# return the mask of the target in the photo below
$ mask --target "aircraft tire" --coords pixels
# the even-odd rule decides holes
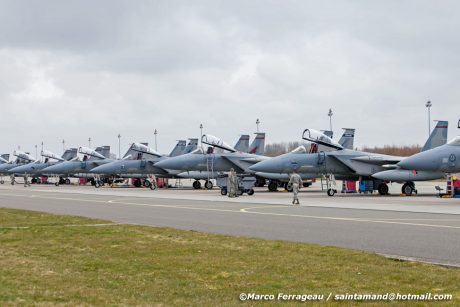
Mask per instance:
[[[152,186],[152,183],[148,180],[144,180],[144,187],[147,187],[148,188]]]
[[[254,191],[255,193],[254,189],[251,189],[246,193],[251,196],[254,195]]]
[[[275,181],[270,181],[268,185],[268,188],[270,192],[276,192],[278,189],[278,183]]]
[[[406,183],[402,186],[402,193],[406,195],[412,195],[412,194],[414,190],[414,188],[412,184],[408,182]]]
[[[381,183],[378,187],[378,191],[380,195],[388,195],[389,189],[388,185],[385,183]]]
[[[286,191],[291,192],[293,191],[293,189],[292,185],[291,185],[287,183],[286,183],[284,187]]]
[[[227,194],[227,188],[223,187],[225,188],[221,188],[221,192],[220,190],[222,196],[228,195]]]
[[[136,179],[133,184],[136,188],[137,188],[141,187],[142,183],[141,183],[140,179]]]
[[[212,189],[213,187],[213,183],[210,181],[208,179],[205,183],[205,188],[208,189]]]
[[[0,180],[0,184],[4,184],[4,180]]]
[[[193,182],[193,188],[195,189],[199,189],[201,188],[201,184],[200,181],[197,180]]]
[[[65,184],[68,185],[72,184],[71,183],[70,179],[68,178],[65,179]]]
[[[330,187],[327,191],[327,195],[331,197],[333,197],[335,194],[335,190],[331,188]]]
[[[239,188],[237,191],[237,195],[239,196],[243,195],[244,191],[243,189]]]

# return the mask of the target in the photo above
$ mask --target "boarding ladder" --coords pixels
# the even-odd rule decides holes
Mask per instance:
[[[453,178],[452,174],[448,174],[447,179],[447,185],[446,194],[450,196],[453,196],[455,194],[455,190],[453,184]]]
[[[210,154],[207,154],[206,157],[206,164],[207,176],[207,180],[210,181],[212,179],[214,179],[214,153]]]
[[[182,188],[183,186],[182,181],[181,183],[181,179],[176,179],[174,187],[175,186],[177,188]]]

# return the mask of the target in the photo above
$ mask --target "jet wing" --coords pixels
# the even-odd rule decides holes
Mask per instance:
[[[172,172],[165,169],[161,168],[157,166],[155,166],[155,163],[159,161],[149,160],[147,160],[147,163],[150,163],[149,168],[152,168],[155,175],[167,175],[172,173]]]
[[[240,157],[222,156],[223,159],[225,159],[233,165],[236,172],[243,173],[250,173],[249,167],[260,161],[259,159],[251,157],[243,158]]]
[[[383,155],[366,155],[362,156],[356,157],[350,160],[362,162],[375,165],[379,165],[379,166],[395,164],[399,163],[404,157],[393,156]]]
[[[366,175],[370,175],[382,168],[390,168],[403,159],[403,157],[389,156],[385,155],[373,154],[365,154],[357,156],[351,156],[336,154],[340,152],[329,152],[327,156],[337,162],[344,167],[354,174]]]

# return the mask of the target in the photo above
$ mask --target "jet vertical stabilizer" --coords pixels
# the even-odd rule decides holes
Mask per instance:
[[[186,141],[184,140],[178,140],[178,141],[176,145],[173,149],[169,155],[169,157],[173,157],[181,155],[185,153],[186,147]]]
[[[260,155],[264,155],[265,151],[265,138],[266,134],[257,132],[255,138],[249,147],[248,153],[253,154]]]
[[[431,133],[429,138],[426,142],[421,151],[423,152],[424,151],[438,147],[447,143],[448,125],[448,121],[438,121],[437,125],[435,127]]]
[[[77,157],[78,151],[78,149],[76,148],[70,148],[66,149],[62,156],[63,159],[67,161],[69,161]]]
[[[241,135],[241,136],[237,142],[234,147],[234,149],[240,152],[248,152],[249,148],[249,142],[250,136],[248,135]]]
[[[350,149],[352,150],[354,146],[354,141],[355,129],[351,128],[342,128],[344,131],[342,136],[338,142],[341,145],[346,149]]]
[[[198,138],[193,138],[189,139],[189,142],[186,148],[184,154],[187,154],[195,150],[198,146]]]

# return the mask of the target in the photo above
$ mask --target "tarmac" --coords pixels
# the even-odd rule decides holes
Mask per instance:
[[[444,182],[417,183],[418,195],[409,197],[400,196],[400,184],[390,186],[390,196],[382,196],[375,194],[338,194],[329,198],[317,183],[308,188],[304,188],[300,194],[301,206],[291,206],[292,194],[285,192],[269,192],[264,188],[258,188],[253,196],[244,195],[237,198],[222,197],[219,190],[194,190],[188,187],[154,190],[144,188],[108,187],[96,188],[89,186],[74,186],[34,185],[28,189],[19,184],[12,186],[8,183],[0,186],[0,207],[4,207],[39,211],[57,214],[73,215],[104,219],[119,223],[147,225],[230,235],[310,243],[372,252],[394,258],[419,261],[460,267],[460,199],[446,199],[437,197],[434,186],[446,187]]]

